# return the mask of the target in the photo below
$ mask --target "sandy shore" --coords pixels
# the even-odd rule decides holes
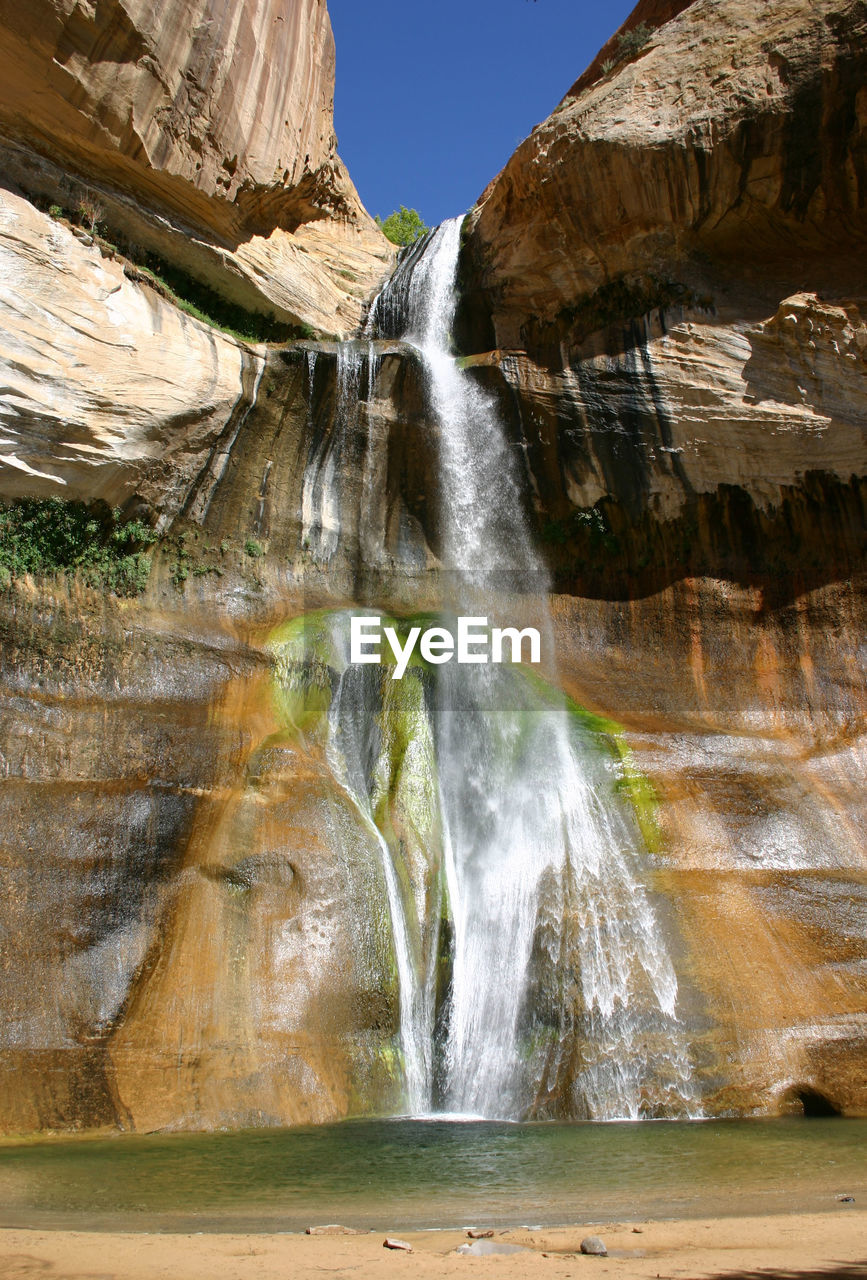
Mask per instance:
[[[507,1280],[519,1277],[572,1278],[582,1280],[605,1277],[644,1280],[715,1277],[814,1280],[824,1277],[867,1277],[867,1211],[841,1204],[838,1210],[820,1214],[644,1222],[636,1232],[631,1225],[600,1223],[593,1227],[495,1232],[494,1241],[524,1246],[521,1252],[491,1257],[461,1257],[454,1250],[467,1239],[462,1232],[432,1232],[403,1234],[413,1247],[412,1255],[383,1249],[384,1232],[355,1235],[181,1235],[19,1230],[0,1230],[0,1275],[5,1280],[149,1280],[304,1280],[308,1277],[350,1277],[354,1279],[464,1276],[480,1271]],[[611,1252],[607,1258],[581,1256],[577,1247],[587,1234],[600,1234]]]

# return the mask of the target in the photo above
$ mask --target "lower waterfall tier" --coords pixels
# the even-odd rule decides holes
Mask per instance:
[[[366,760],[369,813],[336,774],[329,718],[339,680],[328,612],[284,622],[245,623],[164,602],[113,601],[81,589],[14,587],[5,593],[2,656],[4,863],[9,887],[1,912],[6,945],[0,977],[3,1130],[120,1125],[137,1129],[295,1124],[405,1108],[405,1058],[392,916],[383,876],[385,839],[405,904],[429,867],[420,848],[441,848],[441,834],[420,819],[417,785],[439,786],[424,673],[396,684],[385,721],[393,731]],[[861,596],[845,585],[807,593],[793,606],[760,610],[754,591],[694,580],[639,602],[552,600],[558,654],[568,695],[625,728],[572,714],[586,755],[609,778],[644,888],[678,980],[677,1011],[690,1061],[695,1096],[708,1116],[813,1109],[821,1099],[852,1115],[867,1112],[863,1081],[864,872],[859,834],[863,758],[857,719],[857,641],[863,627]],[[582,1112],[579,1097],[551,1089],[518,1101],[542,1116]],[[292,688],[299,641],[313,631],[311,683]],[[550,1043],[550,1020],[518,1028],[531,1060]],[[581,1028],[574,1029],[575,1060],[557,1062],[559,1085],[580,1088]],[[439,924],[435,882],[429,904],[413,918]],[[443,971],[435,1008],[442,1009],[449,976]],[[372,698],[367,725],[383,719]]]
[[[317,753],[327,764],[330,790],[322,823],[355,820],[354,848],[365,843],[368,857],[345,859],[344,873],[355,905],[353,955],[376,958],[378,968],[365,979],[391,995],[396,1036],[383,1047],[403,1109],[417,1115],[439,1111],[495,1118],[556,1117],[607,1119],[698,1113],[685,1035],[676,1015],[677,979],[647,891],[653,864],[641,833],[655,822],[649,786],[634,770],[618,727],[584,712],[520,667],[436,666],[417,658],[400,679],[393,664],[350,664],[350,614],[338,612],[303,617],[278,630],[270,644],[277,661],[277,714],[287,727],[261,747],[273,769],[285,752]],[[249,800],[243,796],[224,841],[228,858],[258,857],[258,847],[243,855]],[[257,808],[269,783],[254,762]],[[415,619],[389,621],[404,640]],[[308,977],[315,989],[322,979],[315,969]],[[297,947],[306,952],[303,924]]]

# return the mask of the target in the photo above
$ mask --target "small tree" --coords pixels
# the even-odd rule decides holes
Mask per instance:
[[[105,215],[105,209],[95,198],[88,196],[79,200],[77,208],[82,225],[87,229],[90,235],[94,236]]]
[[[375,221],[385,236],[393,243],[403,246],[411,244],[430,230],[416,210],[407,208],[401,204],[400,210],[393,212],[384,220],[377,216]]]

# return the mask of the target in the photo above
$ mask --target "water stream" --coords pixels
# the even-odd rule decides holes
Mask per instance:
[[[425,782],[439,807],[439,848],[428,848],[429,875],[395,873],[396,850],[378,827],[371,797],[390,681],[377,668],[342,666],[329,713],[329,750],[333,771],[380,843],[398,970],[406,1104],[410,1114],[453,1113],[512,1119],[529,1115],[607,1119],[698,1114],[684,1037],[677,1015],[678,982],[641,868],[646,852],[632,806],[621,793],[619,767],[572,705],[557,693],[548,579],[530,533],[523,476],[492,399],[459,366],[451,351],[461,220],[445,223],[408,253],[372,308],[366,335],[400,339],[414,348],[423,367],[441,478],[440,536],[445,619],[468,614],[500,626],[536,626],[546,658],[545,681],[512,666],[447,664],[430,673],[426,706],[433,751],[422,753],[417,767],[435,772],[435,785]],[[340,347],[336,423],[329,438],[313,441],[304,491],[305,537],[319,559],[331,558],[339,536],[339,463],[359,392],[366,342]]]

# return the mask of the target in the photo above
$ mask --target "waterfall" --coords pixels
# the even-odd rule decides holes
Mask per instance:
[[[493,401],[451,355],[461,219],[444,224],[409,251],[372,308],[365,335],[400,339],[415,348],[424,371],[441,472],[440,535],[445,616],[482,616],[495,625],[533,625],[542,633],[548,681],[511,666],[446,664],[431,672],[428,704],[438,807],[440,849],[427,851],[444,873],[429,878],[442,896],[402,890],[391,861],[395,854],[379,831],[400,980],[401,1038],[409,1109],[499,1118],[556,1115],[605,1119],[696,1114],[685,1042],[677,1014],[677,979],[641,868],[647,855],[617,760],[578,708],[557,692],[548,575],[535,549],[525,508],[526,485]],[[305,530],[317,555],[330,557],[340,526],[334,516],[342,434],[348,429],[363,343],[353,343],[338,358],[338,414],[330,440],[314,442],[305,485]],[[343,675],[332,701],[330,741],[340,744],[334,767],[373,829],[376,825],[364,778],[364,745],[350,723],[371,718],[358,704],[345,714],[351,676]],[[446,984],[430,949],[409,941],[427,936],[448,960]]]
[[[340,489],[341,467],[346,465],[351,448],[360,394],[361,378],[368,352],[368,344],[355,342],[341,342],[337,349],[337,400],[331,432],[317,430],[313,415],[315,368],[315,352],[308,353],[309,402],[311,409],[311,443],[304,479],[302,497],[302,546],[309,551],[316,562],[327,564],[336,551],[341,531],[340,508]]]
[[[395,960],[398,976],[401,1036],[403,1054],[407,1107],[413,1113],[424,1111],[428,1105],[432,1050],[432,1010],[427,995],[429,983],[418,978],[420,961],[413,953],[408,916],[391,852],[374,818],[370,780],[375,774],[382,734],[373,731],[378,703],[368,670],[348,666],[348,654],[343,653],[346,664],[331,700],[327,753],[332,769],[356,805],[380,852],[391,920]],[[343,626],[337,642],[345,646],[347,632]]]

